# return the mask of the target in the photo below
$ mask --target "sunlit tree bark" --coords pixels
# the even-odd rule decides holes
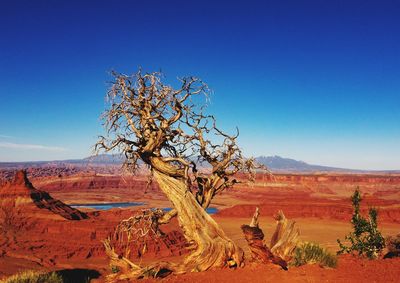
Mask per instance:
[[[243,265],[243,251],[227,237],[221,228],[205,210],[216,195],[238,182],[234,177],[237,172],[244,171],[253,176],[255,168],[253,160],[244,158],[236,143],[238,134],[230,136],[218,129],[214,117],[205,113],[204,105],[200,103],[201,99],[208,96],[209,91],[207,85],[197,78],[191,77],[180,79],[180,87],[176,89],[162,83],[162,77],[160,73],[143,74],[139,71],[132,76],[113,73],[115,79],[107,96],[109,107],[102,116],[107,135],[101,136],[95,147],[97,151],[120,151],[127,157],[124,166],[131,171],[138,167],[138,160],[142,160],[149,168],[153,178],[174,207],[171,211],[153,219],[159,225],[168,223],[171,218],[176,217],[191,248],[191,252],[181,264],[160,263],[144,268],[135,265],[127,259],[116,254],[109,238],[105,243],[106,249],[114,264],[123,266],[124,274],[116,275],[119,279],[126,278],[154,276],[160,273],[154,270],[169,270],[175,273],[181,273],[189,271],[202,271],[213,267],[238,266]]]

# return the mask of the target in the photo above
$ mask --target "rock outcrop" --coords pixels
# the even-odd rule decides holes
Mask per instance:
[[[62,202],[51,197],[47,192],[36,189],[27,178],[26,171],[20,170],[15,175],[14,180],[5,184],[0,190],[0,206],[4,210],[12,211],[20,216],[25,216],[30,217],[34,216],[37,218],[56,218],[61,217],[70,220],[79,220],[88,218],[87,214],[69,206]]]
[[[20,270],[19,262],[25,266],[68,267],[79,264],[80,268],[96,265],[106,266],[107,259],[102,241],[114,232],[114,228],[124,219],[128,218],[137,211],[126,209],[114,209],[109,211],[89,212],[85,213],[71,207],[59,200],[52,198],[48,192],[36,189],[28,179],[25,171],[18,171],[13,180],[4,184],[0,189],[0,277],[10,271],[16,272]],[[177,256],[187,252],[185,239],[182,233],[178,231],[179,227],[176,222],[171,225],[166,225],[163,236],[156,239],[147,238],[131,243],[132,255],[132,260],[153,258],[163,256]]]

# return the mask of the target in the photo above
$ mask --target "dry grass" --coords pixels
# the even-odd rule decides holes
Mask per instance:
[[[9,277],[0,281],[0,283],[63,283],[63,280],[61,276],[54,272],[47,273],[38,271],[27,270],[16,274]]]
[[[300,245],[295,249],[294,256],[291,262],[291,264],[295,266],[299,266],[307,264],[318,264],[321,266],[334,268],[337,264],[337,257],[325,249],[314,243],[309,243],[307,242]]]

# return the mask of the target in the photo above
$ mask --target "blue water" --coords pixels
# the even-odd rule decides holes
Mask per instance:
[[[89,208],[99,210],[108,210],[114,208],[123,208],[137,206],[143,205],[146,203],[140,202],[122,202],[118,203],[100,203],[80,204],[74,204],[70,205],[71,207],[76,208]]]
[[[89,208],[97,210],[108,210],[114,208],[124,208],[143,205],[146,203],[140,202],[121,202],[119,203],[99,203],[79,204],[74,204],[70,205],[71,207],[76,208]],[[212,214],[218,213],[218,209],[214,207],[210,207],[206,209],[207,213]],[[169,208],[163,208],[164,211],[169,211],[173,208],[167,207]]]

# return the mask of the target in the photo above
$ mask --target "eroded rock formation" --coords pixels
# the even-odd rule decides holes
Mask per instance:
[[[26,172],[27,171],[21,170],[15,174],[14,180],[5,184],[0,190],[0,205],[4,211],[5,210],[12,211],[20,217],[31,217],[33,216],[39,218],[56,218],[59,216],[69,220],[79,220],[88,218],[87,214],[69,206],[62,202],[51,197],[47,192],[35,189],[27,177]]]
[[[4,186],[0,187],[0,265],[7,264],[7,270],[19,271],[18,266],[21,262],[28,266],[69,266],[75,262],[85,262],[89,265],[98,264],[101,260],[104,267],[106,255],[102,241],[112,234],[116,225],[123,219],[127,218],[136,212],[129,209],[122,210],[114,209],[110,211],[92,212],[85,213],[71,207],[52,197],[46,192],[35,188],[28,179],[25,171],[19,171],[11,182],[6,182]],[[186,253],[186,241],[182,233],[177,231],[178,225],[173,223],[164,229],[163,237],[156,240],[147,238],[131,244],[132,252],[132,258],[152,258],[158,256],[172,256]]]

